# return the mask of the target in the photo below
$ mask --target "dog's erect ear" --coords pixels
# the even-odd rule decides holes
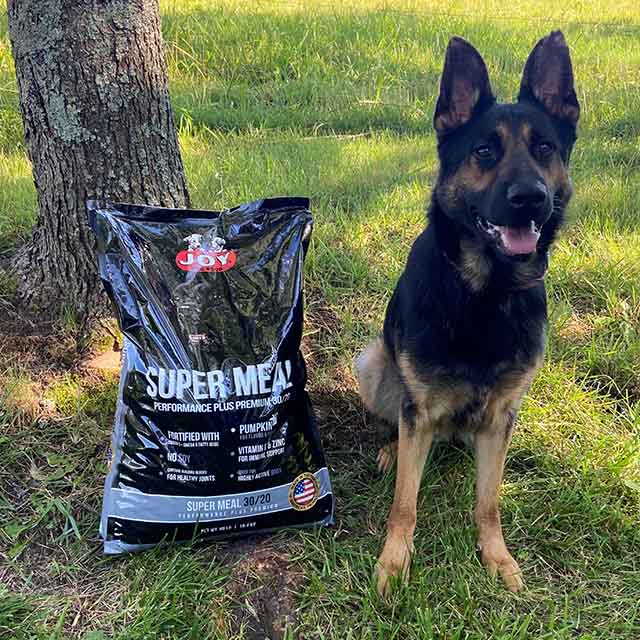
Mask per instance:
[[[552,115],[567,122],[575,127],[578,121],[580,113],[580,108],[574,88],[573,71],[569,51],[563,33],[559,31],[554,31],[536,44],[527,61],[524,70],[518,100],[523,101],[531,101],[539,103]]]
[[[440,94],[438,99],[434,116],[434,126],[439,136],[468,122],[474,113],[482,110],[490,106],[496,101],[492,92],[486,67],[482,57],[474,47],[462,38],[454,37],[449,42],[445,57],[445,63],[440,86]]]

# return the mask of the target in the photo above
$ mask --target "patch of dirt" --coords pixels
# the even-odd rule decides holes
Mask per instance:
[[[231,615],[232,632],[236,634],[243,633],[246,640],[282,640],[288,627],[295,627],[298,621],[296,603],[304,581],[303,571],[291,559],[289,554],[277,549],[271,541],[257,542],[251,540],[235,544],[227,559],[236,559],[231,571],[229,586],[234,604]]]
[[[558,336],[572,344],[580,345],[584,344],[590,340],[593,334],[593,326],[588,320],[581,316],[574,313],[569,320],[561,327],[557,329]]]
[[[366,414],[360,398],[356,392],[352,390],[331,389],[323,388],[311,388],[310,394],[314,408],[323,445],[326,450],[332,453],[338,453],[347,451],[351,454],[365,450],[372,452],[377,440],[377,424]]]
[[[28,370],[35,374],[47,373],[53,369],[68,368],[73,362],[76,356],[77,348],[76,342],[69,333],[64,331],[53,322],[38,319],[27,314],[21,315],[13,312],[4,320],[0,329],[0,353],[2,357],[0,366],[19,366]]]
[[[94,329],[88,338],[81,339],[77,329],[66,328],[61,322],[38,317],[33,312],[19,311],[18,301],[8,302],[6,298],[1,298],[0,314],[7,312],[0,325],[0,404],[12,418],[13,426],[24,431],[37,424],[42,430],[50,423],[70,418],[58,412],[54,401],[46,396],[47,390],[69,374],[87,390],[94,385],[104,385],[106,373],[118,372],[120,353],[112,351],[117,344],[116,335],[110,327],[114,322],[106,319],[94,325]]]
[[[339,335],[342,325],[341,321],[328,304],[321,291],[314,287],[308,287],[305,292],[305,327],[308,333],[303,336],[301,347],[308,369],[315,369],[328,367],[332,358],[331,344],[335,341],[335,336]]]
[[[99,371],[110,371],[116,373],[120,373],[122,352],[120,351],[109,350],[92,356],[86,359],[82,363],[82,367]]]
[[[104,344],[111,341],[114,346],[113,350],[117,350],[121,340],[116,329],[115,321],[106,314],[98,315],[98,310],[81,326],[72,322],[66,327],[63,320],[47,316],[46,312],[39,313],[25,309],[21,301],[14,296],[0,295],[0,316],[2,320],[0,327],[0,368],[18,366],[27,370],[36,376],[53,371],[65,371],[76,370],[83,367],[83,359],[95,354],[96,347],[105,352]]]
[[[53,576],[51,569],[52,565],[65,566],[71,564],[68,552],[62,545],[31,542],[20,555],[17,563],[20,568],[19,572],[10,570],[9,564],[0,570],[0,576],[3,576],[14,590],[24,593],[34,593],[38,595],[58,594],[65,590],[75,586],[75,580],[65,579],[65,576]]]

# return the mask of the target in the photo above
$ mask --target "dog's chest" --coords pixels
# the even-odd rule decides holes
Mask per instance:
[[[449,288],[430,286],[421,297],[414,292],[421,289],[413,271],[409,270],[402,280],[389,306],[385,326],[385,340],[393,347],[402,378],[412,402],[426,411],[430,423],[435,426],[439,438],[449,438],[453,435],[466,439],[489,420],[516,410],[542,358],[546,320],[546,297],[543,285],[526,291],[473,293],[452,284]]]
[[[472,373],[472,379],[485,378],[489,385],[496,374],[505,369],[525,366],[541,352],[543,348],[546,319],[546,310],[542,305],[533,303],[530,297],[519,297],[513,296],[500,301],[488,300],[477,300],[467,305],[462,306],[450,320],[447,327],[448,357],[451,364],[467,365],[471,369],[476,369]],[[486,377],[482,375],[483,370],[489,373]]]
[[[435,438],[439,440],[457,439],[469,444],[478,430],[493,423],[512,423],[522,400],[542,360],[542,351],[537,356],[526,363],[518,364],[511,362],[496,363],[480,374],[470,375],[468,366],[425,366],[416,362],[408,353],[401,354],[398,363],[409,397],[419,413],[425,415],[434,432]]]
[[[476,432],[496,421],[513,423],[523,397],[528,389],[542,358],[541,357],[530,366],[522,369],[509,369],[496,376],[493,385],[474,385],[462,380],[457,384],[449,382],[448,393],[440,395],[441,402],[439,419],[435,420],[435,436],[437,440],[446,440],[455,439],[471,445]],[[430,385],[432,389],[436,388],[441,385]],[[431,393],[433,398],[438,395]]]
[[[435,439],[441,441],[458,440],[468,445],[472,444],[475,433],[488,419],[488,408],[496,392],[486,388],[470,388],[466,385],[461,385],[460,394],[453,391],[449,407],[440,419],[436,421],[436,426],[434,435]]]

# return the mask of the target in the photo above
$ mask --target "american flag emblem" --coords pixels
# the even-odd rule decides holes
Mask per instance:
[[[318,483],[315,477],[312,473],[305,472],[294,479],[289,492],[289,500],[294,509],[299,510],[306,510],[314,506],[318,499],[319,491]]]

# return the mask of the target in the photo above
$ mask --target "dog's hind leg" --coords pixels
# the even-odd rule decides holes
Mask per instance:
[[[383,419],[392,426],[397,427],[399,412],[405,391],[398,367],[389,352],[382,337],[378,337],[369,344],[355,360],[355,366],[361,397],[367,409],[373,414]]]
[[[355,364],[361,398],[365,406],[369,412],[382,420],[377,426],[378,438],[383,444],[378,453],[377,462],[381,472],[388,472],[396,458],[398,445],[398,417],[405,390],[397,365],[389,353],[382,337],[378,337],[368,345],[356,359]]]

